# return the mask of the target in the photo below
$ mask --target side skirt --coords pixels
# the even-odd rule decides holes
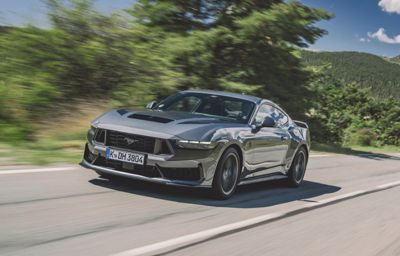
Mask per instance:
[[[249,184],[266,181],[283,179],[287,178],[287,176],[282,174],[283,173],[276,172],[278,173],[273,173],[261,176],[252,177],[244,179],[241,180],[238,185],[244,185]]]

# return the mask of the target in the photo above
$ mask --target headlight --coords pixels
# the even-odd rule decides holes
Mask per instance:
[[[194,149],[214,149],[217,145],[217,143],[215,142],[200,141],[186,140],[177,140],[176,143],[177,146],[181,148]]]
[[[92,125],[91,126],[89,130],[88,129],[87,138],[90,143],[93,139],[96,131],[96,127]]]

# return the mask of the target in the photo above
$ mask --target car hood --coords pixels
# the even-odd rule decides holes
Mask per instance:
[[[212,117],[209,117],[199,114],[172,111],[142,110],[117,109],[105,113],[93,121],[91,124],[100,128],[114,130],[123,132],[167,139],[184,139],[189,140],[212,141],[217,136],[221,138],[222,131],[228,128],[237,128],[249,125],[243,124],[231,122]]]

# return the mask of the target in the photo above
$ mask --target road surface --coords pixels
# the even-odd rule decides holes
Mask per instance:
[[[217,201],[207,198],[207,190],[177,188],[132,181],[99,179],[95,173],[77,166],[69,167],[0,167],[0,255],[116,255],[120,256],[137,255],[330,255],[400,255],[400,155],[350,155],[321,154],[310,157],[305,184],[299,189],[288,188],[278,181],[240,187],[232,199],[225,201]]]

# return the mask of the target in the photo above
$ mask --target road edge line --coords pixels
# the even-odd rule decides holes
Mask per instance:
[[[0,170],[0,175],[13,174],[19,174],[30,173],[45,172],[68,171],[73,170],[78,168],[75,167],[52,167],[48,168],[24,169],[4,170]]]
[[[310,154],[309,157],[312,158],[325,157],[329,157],[334,155],[331,154]]]

